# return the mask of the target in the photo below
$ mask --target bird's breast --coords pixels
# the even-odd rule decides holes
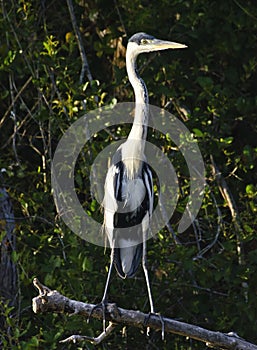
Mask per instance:
[[[138,178],[134,179],[124,179],[122,182],[121,198],[118,199],[121,200],[119,204],[121,211],[125,212],[126,211],[132,212],[136,211],[143,201],[146,193],[145,188],[145,187],[141,178]]]

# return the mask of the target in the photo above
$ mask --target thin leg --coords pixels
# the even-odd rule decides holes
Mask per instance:
[[[109,269],[105,286],[103,297],[101,302],[103,311],[103,332],[107,331],[106,330],[106,323],[105,314],[105,310],[107,299],[107,293],[110,280],[113,265],[114,249],[115,248],[112,248],[111,253],[111,259]]]
[[[150,314],[154,314],[154,310],[152,296],[151,290],[148,273],[147,266],[147,260],[146,241],[146,236],[144,231],[143,236],[143,246],[142,261],[142,265],[145,277],[147,287],[148,295],[150,306]],[[147,327],[147,334],[148,336],[150,332],[150,328],[148,327]]]
[[[152,295],[151,290],[148,273],[147,266],[146,267],[147,261],[146,243],[145,237],[144,236],[143,245],[142,263],[143,271],[144,271],[147,288],[149,300],[150,306],[150,312],[153,313],[154,313],[154,309]]]
[[[103,296],[102,301],[106,301],[106,298],[109,284],[110,280],[111,273],[113,265],[114,255],[114,249],[113,247],[111,251],[110,264],[109,269],[106,282]]]
[[[95,308],[97,308],[100,306],[102,307],[103,313],[103,332],[107,331],[106,330],[106,326],[105,311],[107,300],[107,293],[110,280],[110,278],[113,266],[114,254],[114,249],[113,247],[111,251],[111,255],[110,260],[111,258],[109,269],[105,286],[103,297],[101,303],[96,305],[91,311],[89,316],[88,319],[89,320]]]
[[[143,242],[143,248],[142,261],[142,265],[145,276],[146,283],[147,287],[149,300],[150,306],[150,313],[148,318],[146,319],[148,320],[152,313],[158,316],[161,322],[162,326],[162,340],[164,340],[165,328],[164,320],[160,314],[156,314],[154,310],[152,295],[151,290],[148,273],[147,266],[147,258],[146,239],[146,235],[144,231]],[[147,334],[148,336],[150,332],[150,328],[148,327],[147,327]]]

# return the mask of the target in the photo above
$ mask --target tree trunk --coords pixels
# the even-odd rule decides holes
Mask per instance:
[[[0,187],[0,328],[2,333],[7,335],[10,334],[10,328],[6,322],[6,318],[3,312],[6,304],[9,307],[13,306],[16,307],[17,301],[17,272],[16,265],[13,261],[13,254],[16,250],[16,244],[15,227],[13,210],[10,198],[5,188]],[[13,315],[15,313],[15,309],[12,312]],[[0,348],[1,346],[1,339],[0,341]]]

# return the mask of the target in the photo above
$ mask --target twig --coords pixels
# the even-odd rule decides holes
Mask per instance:
[[[32,76],[30,76],[26,81],[24,84],[18,92],[16,96],[12,99],[12,101],[10,105],[6,111],[4,115],[0,121],[0,128],[4,122],[6,118],[9,114],[13,108],[16,102],[20,96],[27,87],[28,85],[31,81],[32,80]]]
[[[119,9],[119,7],[116,0],[114,0],[115,7],[117,11],[119,18],[120,22],[126,37],[128,37],[127,32],[125,27],[124,22],[122,18],[121,13]]]
[[[195,258],[196,259],[202,258],[204,254],[206,254],[217,242],[220,235],[221,229],[222,219],[221,212],[218,206],[215,198],[212,192],[210,192],[210,194],[214,202],[216,208],[218,219],[217,227],[217,231],[215,236],[212,242],[205,247],[201,250],[200,250]]]
[[[45,286],[36,278],[34,278],[33,281],[34,286],[38,289],[39,293],[40,296],[44,296],[51,292],[50,288],[49,288]]]
[[[84,76],[86,73],[89,82],[92,82],[93,79],[89,67],[84,47],[82,38],[81,33],[77,24],[73,5],[72,0],[67,0],[67,3],[73,27],[77,41],[82,63],[82,66],[80,76],[80,84],[83,84],[84,80]]]
[[[16,240],[15,223],[12,203],[6,188],[0,185],[0,230],[1,234],[0,243],[0,301],[1,299],[0,308],[0,313],[1,335],[6,334],[10,340],[14,336],[16,327],[18,326],[15,321],[15,315],[19,314],[20,305],[18,277],[18,270],[15,262],[13,259],[13,255],[16,251]],[[4,305],[8,307],[13,323],[8,322],[8,317],[3,308]],[[4,338],[0,337],[0,348],[2,348]],[[2,174],[5,169],[1,169],[0,179],[2,183]]]
[[[252,14],[251,12],[241,5],[238,1],[234,0],[233,0],[236,5],[247,15],[252,18],[252,19],[257,20],[257,17]]]
[[[83,84],[84,80],[84,78],[85,72],[90,83],[94,80],[93,79],[89,66],[86,54],[84,47],[82,38],[81,33],[77,24],[74,8],[72,0],[67,0],[67,3],[71,19],[72,24],[78,44],[82,65],[79,82],[81,84]],[[82,106],[85,111],[86,111],[86,100],[82,100]],[[89,132],[87,122],[85,128],[87,137]],[[96,94],[94,97],[95,102],[98,103],[98,97]],[[95,176],[95,171],[93,167],[92,173],[93,171],[93,176]],[[91,157],[91,153],[90,151],[90,155]]]
[[[214,161],[212,154],[210,157],[212,167],[212,171],[214,176],[216,180],[220,191],[229,208],[235,229],[237,244],[237,251],[239,264],[241,265],[243,262],[242,245],[241,240],[242,232],[242,228],[240,222],[238,210],[236,204],[232,195],[225,180],[220,171],[218,167]]]
[[[181,243],[179,239],[173,229],[170,223],[170,218],[169,220],[168,215],[164,205],[163,205],[161,193],[159,195],[159,203],[161,211],[161,212],[163,219],[166,223],[166,227],[169,232],[170,233],[171,233],[173,239],[176,245],[181,245]]]
[[[206,343],[207,346],[220,349],[239,350],[257,350],[257,346],[244,340],[233,333],[224,333],[212,331],[193,325],[163,317],[166,333],[172,333],[191,338]],[[59,313],[67,313],[71,315],[80,315],[87,318],[91,316],[98,319],[103,319],[103,313],[101,309],[95,307],[95,305],[73,300],[61,295],[57,290],[51,290],[47,287],[42,285],[37,279],[34,279],[34,284],[38,289],[40,293],[37,297],[33,298],[32,305],[34,313],[54,312]],[[148,315],[139,311],[128,310],[117,307],[115,304],[107,304],[105,317],[110,323],[108,327],[108,335],[114,328],[117,324],[132,326],[139,328],[145,328],[149,327],[156,330],[162,330],[161,318],[156,315]],[[105,339],[106,335],[102,334],[96,338],[84,336],[79,336],[75,335],[65,339],[65,342],[72,341],[77,341],[88,340],[92,342],[100,341],[96,344]]]
[[[71,342],[75,343],[78,342],[85,341],[85,340],[90,342],[94,345],[99,345],[105,338],[109,336],[111,332],[115,329],[116,326],[111,322],[109,322],[109,324],[105,331],[104,331],[97,337],[93,337],[77,335],[73,335],[65,339],[60,341],[60,343],[64,343]]]
[[[53,88],[58,97],[59,101],[62,103],[63,107],[63,111],[66,117],[67,121],[69,121],[69,117],[67,109],[63,101],[63,99],[59,90],[57,86],[56,81],[54,75],[53,69],[51,68],[46,68],[46,70],[50,78],[51,82],[53,86]]]
[[[9,15],[4,6],[4,1],[1,1],[1,5],[2,9],[3,17],[8,23],[10,31],[6,32],[7,35],[10,32],[12,32],[21,53],[21,55],[25,62],[33,78],[35,76],[31,64],[30,64],[28,59],[28,55],[26,55],[26,50],[23,50],[23,48],[20,41],[15,29],[14,25],[13,27],[13,22],[10,18]],[[20,32],[19,33],[20,35]]]

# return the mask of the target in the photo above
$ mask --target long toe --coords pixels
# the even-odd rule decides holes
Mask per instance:
[[[103,318],[104,330],[105,332],[105,317],[107,301],[106,300],[102,300],[101,302],[93,306],[90,312],[88,317],[87,322],[89,322],[92,316],[92,315],[96,309],[100,309],[101,307],[103,314]]]
[[[151,317],[153,316],[158,317],[161,324],[161,328],[162,340],[164,340],[165,336],[165,324],[164,319],[160,313],[153,312],[149,312],[149,313],[145,318],[144,323],[147,327],[147,323],[148,324]],[[147,335],[148,337],[150,332],[150,328],[148,325],[147,330]]]

